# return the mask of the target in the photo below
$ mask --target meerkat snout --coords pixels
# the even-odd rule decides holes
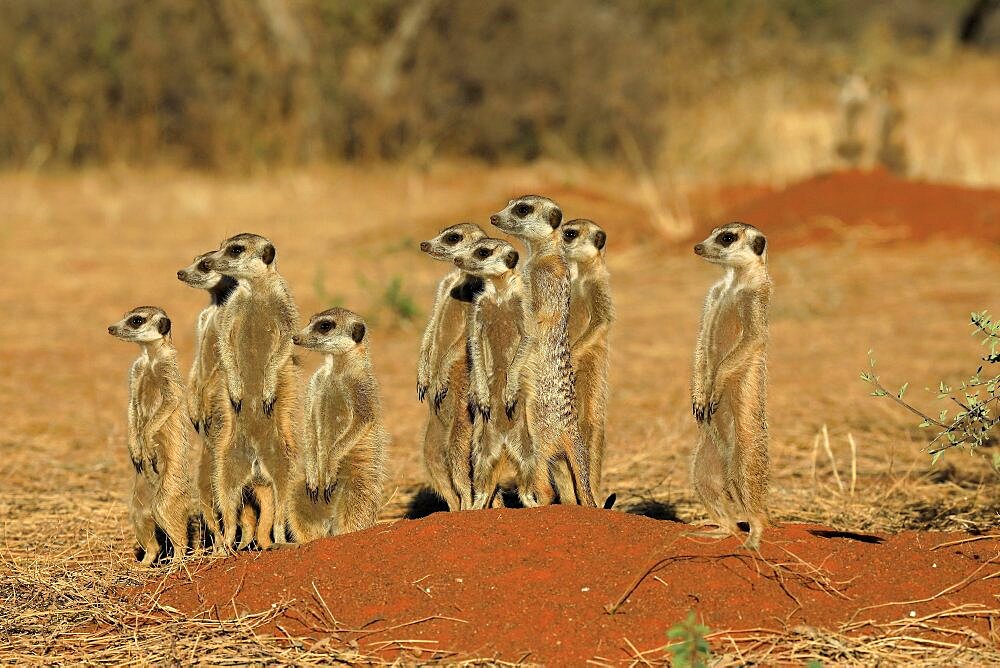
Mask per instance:
[[[430,242],[426,241],[422,241],[419,246],[421,251],[423,252],[427,252],[430,250],[431,246]]]
[[[498,214],[494,214],[490,216],[490,222],[491,224],[497,226],[500,221],[500,217]]]
[[[699,243],[694,246],[694,250],[695,254],[699,255],[703,255],[704,254],[705,248],[703,244]]]
[[[293,344],[297,345],[301,345],[301,340],[300,335],[296,334],[292,336],[292,340]]]

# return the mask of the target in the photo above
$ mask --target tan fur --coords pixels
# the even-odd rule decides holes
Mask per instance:
[[[213,486],[216,503],[221,513],[225,546],[231,547],[235,539],[237,519],[243,512],[245,488],[252,490],[260,507],[254,534],[259,547],[268,547],[273,540],[284,543],[291,463],[296,459],[298,450],[297,416],[299,411],[298,369],[292,354],[292,338],[297,320],[297,310],[286,285],[274,265],[274,249],[268,240],[256,235],[244,234],[226,240],[209,259],[213,270],[239,280],[239,285],[219,314],[217,351],[225,383],[215,392],[214,405],[221,414],[219,431],[214,439]],[[244,529],[243,546],[248,540],[250,531]]]
[[[766,410],[766,371],[767,316],[772,287],[766,266],[766,253],[758,254],[751,249],[754,242],[763,243],[763,235],[755,228],[739,222],[716,228],[708,239],[694,248],[706,260],[725,266],[726,272],[722,280],[711,288],[706,298],[694,360],[692,387],[693,412],[700,426],[699,437],[692,462],[692,480],[696,492],[712,519],[724,533],[739,534],[737,522],[747,521],[751,529],[745,545],[757,549],[764,528],[770,524],[766,502],[769,468]],[[737,239],[725,246],[723,234],[735,235]]]
[[[130,368],[129,383],[128,438],[129,452],[136,472],[129,513],[138,544],[144,550],[143,565],[151,565],[161,550],[154,533],[158,526],[167,535],[173,547],[175,558],[182,558],[188,547],[188,530],[196,514],[192,456],[187,437],[188,417],[176,351],[167,332],[162,334],[157,328],[160,322],[170,323],[166,314],[158,307],[140,307],[131,311],[118,323],[109,327],[109,333],[124,340],[138,343],[143,351]],[[133,318],[145,319],[141,325],[135,327]]]
[[[494,239],[482,239],[456,257],[455,262],[460,268],[485,280],[484,289],[475,299],[468,339],[468,347],[471,358],[469,403],[478,416],[474,424],[471,454],[474,493],[473,508],[482,509],[493,503],[498,484],[512,475],[524,503],[531,505],[534,501],[530,493],[534,486],[538,462],[528,434],[524,411],[508,414],[501,402],[501,397],[507,378],[507,372],[519,345],[523,317],[523,283],[515,267],[520,257],[509,243]]]
[[[472,426],[465,404],[468,385],[468,362],[466,354],[466,341],[470,303],[452,297],[453,290],[463,295],[467,290],[468,274],[454,269],[442,279],[438,286],[432,312],[424,332],[418,364],[418,399],[429,398],[430,404],[423,445],[424,462],[432,488],[448,505],[450,510],[468,509],[472,503],[472,486],[469,463]],[[486,235],[478,226],[470,223],[461,223],[444,229],[434,238],[421,243],[421,250],[437,260],[453,261],[455,254]]]
[[[846,77],[840,91],[838,102],[839,110],[839,124],[835,149],[838,156],[853,166],[858,165],[862,160],[865,150],[865,144],[860,132],[860,123],[870,101],[870,90],[868,82],[863,76],[856,73]]]
[[[537,459],[534,493],[536,503],[549,504],[556,495],[550,480],[550,468],[562,459],[568,463],[577,503],[595,506],[590,478],[589,452],[580,434],[576,411],[575,378],[571,362],[568,328],[570,301],[570,284],[569,269],[556,231],[562,222],[562,212],[553,201],[537,196],[526,196],[510,202],[504,210],[491,217],[491,223],[524,241],[528,249],[528,258],[522,270],[526,296],[520,343],[509,371],[503,398],[506,408],[514,408],[522,395],[530,437]]]
[[[382,489],[385,479],[385,457],[390,438],[383,424],[378,385],[371,366],[365,325],[357,315],[345,309],[335,308],[313,316],[309,325],[295,337],[298,344],[325,354],[326,359],[311,378],[307,395],[303,457],[297,469],[289,516],[293,535],[297,541],[306,542],[324,536],[361,530],[374,525],[382,502]],[[336,326],[327,333],[318,329],[325,322],[333,322]],[[353,340],[352,330],[357,324],[365,328],[355,335],[361,340]]]
[[[875,113],[876,123],[876,159],[878,163],[897,174],[906,174],[908,167],[905,144],[902,134],[902,128],[905,117],[898,87],[893,79],[886,77],[879,86]]]
[[[579,219],[567,222],[560,228],[562,243],[570,266],[571,288],[569,331],[572,363],[576,379],[577,412],[581,435],[587,445],[590,458],[590,479],[594,498],[599,500],[606,441],[607,372],[608,366],[608,337],[614,314],[609,275],[605,262],[604,245],[607,237],[603,229],[591,221]],[[569,489],[569,485],[559,484],[560,494]]]

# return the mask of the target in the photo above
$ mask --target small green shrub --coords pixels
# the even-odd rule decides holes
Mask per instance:
[[[668,647],[674,668],[701,668],[706,666],[710,657],[710,648],[705,636],[709,631],[708,627],[698,623],[694,612],[690,611],[683,622],[679,622],[668,630],[667,635],[672,642]]]

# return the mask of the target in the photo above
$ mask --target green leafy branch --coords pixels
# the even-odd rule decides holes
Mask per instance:
[[[1000,422],[997,408],[1000,404],[1000,373],[983,375],[984,365],[980,365],[973,375],[955,388],[941,381],[938,388],[937,399],[950,401],[957,406],[957,411],[949,417],[949,408],[942,409],[936,419],[904,399],[909,383],[904,383],[897,392],[890,391],[882,383],[875,371],[876,361],[869,350],[869,369],[861,372],[861,379],[873,386],[872,396],[888,398],[907,410],[921,418],[920,428],[933,428],[938,431],[928,446],[934,462],[948,449],[964,445],[978,447],[988,440],[992,432]],[[970,315],[974,336],[983,336],[982,344],[989,347],[989,352],[981,359],[987,364],[1000,363],[1000,322],[993,322],[984,311]]]

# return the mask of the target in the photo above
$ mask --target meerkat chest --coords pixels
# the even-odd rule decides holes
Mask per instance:
[[[485,298],[479,303],[480,315],[483,325],[482,329],[486,351],[488,355],[487,361],[494,367],[501,366],[505,368],[512,358],[520,339],[519,326],[519,321],[523,316],[518,302],[513,299],[498,300],[494,298]]]
[[[144,421],[154,414],[162,402],[162,379],[157,377],[151,364],[145,363],[138,368],[136,373],[134,390],[138,417]]]
[[[329,376],[322,384],[322,390],[319,405],[321,409],[319,418],[329,425],[334,427],[341,426],[349,422],[351,418],[351,393],[349,388],[335,378]]]
[[[723,352],[731,348],[738,340],[742,334],[743,328],[741,302],[742,296],[739,290],[732,287],[728,287],[721,291],[719,296],[710,315],[710,322],[712,326],[711,340],[715,349]]]
[[[586,298],[586,294],[581,285],[574,285],[574,289],[571,292],[569,315],[569,330],[571,340],[575,339],[586,328],[590,321],[591,317],[591,305]]]
[[[450,345],[463,334],[466,328],[468,304],[449,297],[442,305],[440,324],[435,334],[438,343],[442,346]]]

